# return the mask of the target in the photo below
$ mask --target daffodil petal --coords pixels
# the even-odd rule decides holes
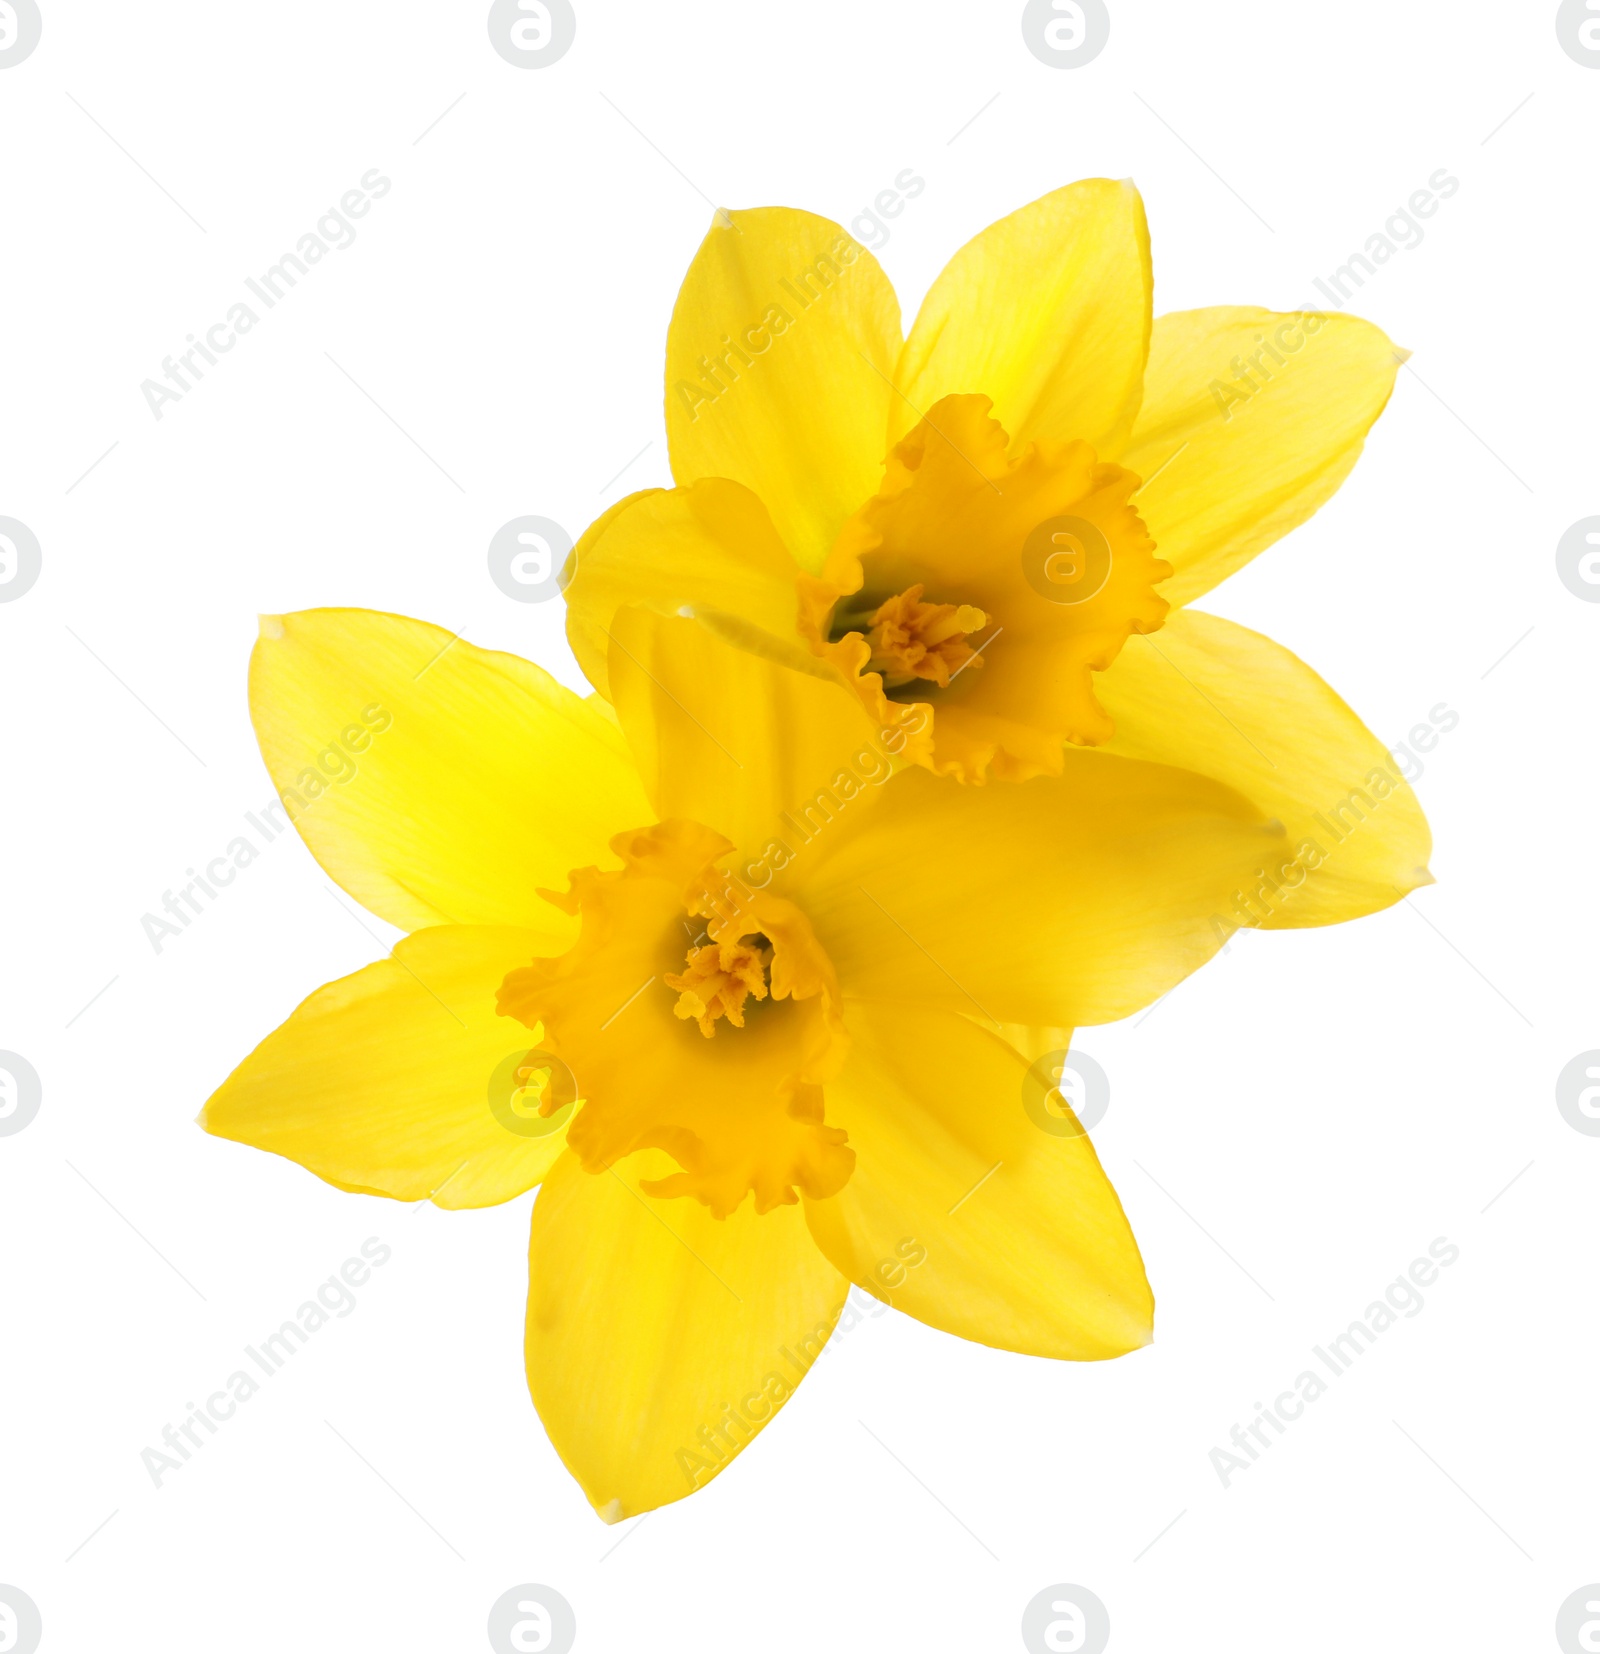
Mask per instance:
[[[876,259],[833,221],[784,207],[719,213],[685,277],[671,321],[667,347],[666,414],[672,472],[679,485],[718,475],[746,485],[764,500],[779,533],[803,567],[817,571],[843,520],[876,488],[884,456],[894,369],[902,341],[898,302]]]
[[[922,1321],[969,1340],[1030,1354],[1073,1360],[1104,1360],[1150,1342],[1154,1302],[1133,1235],[1088,1137],[1071,1120],[1035,1105],[1046,1126],[1029,1116],[1023,1095],[1029,1062],[1002,1041],[958,1015],[917,1008],[855,1005],[846,1011],[853,1049],[845,1070],[828,1088],[829,1117],[847,1130],[858,1161],[850,1183],[830,1199],[805,1201],[807,1223],[825,1255],[857,1285]]]
[[[882,790],[892,768],[878,726],[831,666],[801,654],[806,669],[792,669],[732,645],[695,620],[664,617],[639,608],[621,610],[614,620],[610,675],[615,705],[659,816],[690,819],[718,830],[748,857],[792,831],[784,817],[805,811],[822,792],[837,800],[848,788],[858,813],[869,806],[858,801]]]
[[[538,1182],[564,1149],[566,1120],[513,1111],[508,1065],[535,1043],[528,1031],[496,1013],[496,991],[505,975],[537,948],[560,944],[549,932],[481,927],[438,927],[402,939],[389,957],[318,989],[233,1072],[207,1103],[200,1122],[208,1132],[289,1158],[339,1188],[453,1208],[487,1206],[510,1200]],[[554,923],[576,928],[551,908]]]
[[[571,867],[609,859],[606,847],[613,834],[650,819],[622,734],[608,711],[573,694],[537,666],[511,655],[481,650],[439,627],[401,616],[349,609],[323,609],[264,619],[250,666],[250,709],[266,766],[302,838],[329,875],[374,913],[405,930],[441,924],[512,924],[546,930],[550,910],[538,891],[562,886]]]
[[[534,1204],[525,1356],[532,1397],[556,1449],[600,1516],[613,1523],[685,1497],[722,1471],[786,1401],[826,1341],[848,1292],[848,1283],[816,1249],[797,1207],[785,1206],[758,1218],[749,1202],[725,1220],[714,1219],[693,1199],[659,1200],[640,1193],[639,1183],[675,1170],[667,1155],[647,1150],[606,1171],[586,1173],[571,1154],[558,1163]]]
[[[1426,869],[1432,840],[1420,805],[1392,756],[1332,689],[1309,667],[1274,641],[1215,616],[1187,609],[1175,612],[1158,635],[1134,639],[1099,683],[1117,732],[1102,750],[1191,769],[1232,787],[1286,825],[1284,852],[1241,888],[1241,901],[1230,905],[1235,921],[1282,929],[1336,923],[1386,908],[1432,878]]]
[[[1154,322],[1141,414],[1124,451],[1107,456],[1149,480],[1133,500],[1174,574],[1161,591],[1175,606],[1199,596],[1310,516],[1336,491],[1359,457],[1367,433],[1388,401],[1403,356],[1378,328],[1358,318],[1336,314],[1281,314],[1251,307],[1220,307],[1167,314]]]
[[[1064,186],[991,225],[958,251],[929,290],[908,338],[896,380],[902,396],[890,410],[894,436],[902,435],[944,395],[980,393],[993,399],[995,417],[1019,447],[1037,438],[1086,440],[1104,453],[1125,441],[1137,411],[1151,324],[1151,261],[1143,204],[1131,182],[1091,179]]]
[[[620,608],[635,604],[669,616],[690,612],[729,633],[756,628],[797,652],[798,570],[758,496],[738,483],[710,477],[686,488],[638,493],[596,521],[575,547],[566,591],[568,639],[586,676],[601,694],[609,696],[608,658],[614,617]]]
[[[955,786],[916,769],[894,777],[870,812],[848,813],[791,846],[795,854],[781,890],[801,904],[835,967],[844,997],[919,1004],[974,1016],[988,1027],[1013,1023],[1076,1026],[1115,1020],[1150,1002],[1208,959],[1232,932],[1233,893],[1270,855],[1282,853],[1283,832],[1243,796],[1199,774],[1068,748],[1061,776],[986,787]]]

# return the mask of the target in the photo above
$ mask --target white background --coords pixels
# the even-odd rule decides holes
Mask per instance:
[[[1557,1114],[1556,1073],[1600,1038],[1595,986],[1595,608],[1555,578],[1560,533],[1596,511],[1595,73],[1562,54],[1547,0],[1389,6],[1117,0],[1104,56],[1063,73],[1026,52],[1016,3],[584,3],[572,53],[529,73],[489,49],[483,6],[44,2],[43,44],[0,78],[0,501],[44,546],[37,587],[0,611],[4,866],[0,1041],[40,1070],[44,1107],[0,1152],[0,1577],[40,1605],[46,1650],[475,1650],[503,1590],[542,1581],[574,1604],[580,1650],[1012,1649],[1036,1591],[1076,1582],[1105,1601],[1115,1651],[1546,1649],[1560,1602],[1596,1577],[1595,1266],[1600,1145]],[[158,957],[139,923],[271,795],[248,725],[244,674],[257,612],[344,603],[415,613],[578,681],[554,605],[515,605],[486,576],[490,534],[522,512],[581,527],[615,497],[668,479],[660,406],[664,332],[679,280],[717,205],[793,204],[847,220],[909,166],[927,181],[880,251],[908,317],[945,258],[988,221],[1077,176],[1133,176],[1152,221],[1158,311],[1227,301],[1295,308],[1441,166],[1461,187],[1353,306],[1416,353],[1357,470],[1327,509],[1202,604],[1272,634],[1319,668],[1388,741],[1446,702],[1461,722],[1424,761],[1438,883],[1391,912],[1337,930],[1247,935],[1142,1020],[1082,1034],[1113,1084],[1097,1143],[1140,1237],[1160,1306],[1154,1347],[1108,1365],[1057,1365],[965,1344],[889,1313],[841,1337],[775,1425],[707,1492],[621,1529],[603,1528],[560,1466],[529,1403],[520,1362],[529,1201],[455,1215],[339,1193],[286,1162],[206,1137],[191,1122],[211,1088],[310,988],[380,955],[389,933],[342,908],[299,841],[286,836]],[[139,1456],[372,1234],[394,1249],[358,1300],[158,1491]],[[394,187],[329,258],[158,423],[139,388],[374,166]],[[1207,1457],[1440,1235],[1461,1258],[1250,1471],[1224,1488]]]

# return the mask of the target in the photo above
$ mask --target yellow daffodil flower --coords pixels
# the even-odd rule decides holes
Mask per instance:
[[[962,782],[1063,774],[1073,744],[1173,765],[1229,784],[1286,824],[1292,855],[1228,906],[1234,920],[1272,927],[1329,923],[1386,907],[1428,879],[1429,830],[1413,795],[1378,741],[1315,672],[1271,640],[1187,605],[1308,517],[1340,486],[1390,395],[1401,354],[1377,327],[1351,316],[1224,306],[1152,317],[1150,248],[1142,204],[1131,184],[1089,179],[1056,191],[982,231],[947,264],[903,339],[897,300],[876,259],[832,221],[785,208],[720,213],[688,270],[666,345],[666,419],[675,489],[640,492],[608,511],[579,542],[568,568],[569,639],[588,678],[605,695],[612,616],[624,603],[695,615],[743,647],[795,664],[800,656],[829,664],[886,728],[914,703],[931,714],[908,756]]]
[[[352,898],[408,933],[387,958],[317,990],[221,1085],[201,1116],[207,1130],[290,1158],[341,1189],[457,1208],[492,1206],[544,1183],[533,1208],[525,1353],[531,1393],[556,1448],[599,1514],[614,1521],[684,1496],[711,1480],[774,1417],[829,1337],[852,1282],[934,1327],[1005,1349],[1071,1360],[1110,1358],[1148,1342],[1154,1305],[1131,1231],[1086,1136],[1037,1130],[1024,1101],[1032,1054],[1150,1001],[1211,955],[1227,933],[1215,916],[1285,843],[1282,827],[1231,787],[1194,772],[1105,752],[1070,750],[1052,775],[1007,788],[962,788],[908,761],[923,715],[902,707],[886,725],[818,662],[801,671],[730,643],[699,621],[630,606],[608,616],[607,702],[573,695],[537,667],[405,617],[328,609],[265,621],[250,667],[251,712],[267,767],[312,855]],[[381,727],[335,781],[318,761],[331,733]]]

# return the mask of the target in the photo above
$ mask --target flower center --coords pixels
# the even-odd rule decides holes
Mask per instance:
[[[885,690],[893,691],[921,678],[944,688],[968,665],[983,666],[981,653],[970,646],[967,638],[990,623],[983,609],[967,604],[923,602],[924,584],[916,583],[870,610],[845,614],[835,620],[832,630],[835,638],[851,631],[864,631],[870,652],[867,669],[882,675]]]
[[[834,969],[800,908],[768,890],[752,890],[719,865],[734,845],[693,822],[669,821],[612,839],[619,869],[576,869],[567,893],[545,892],[547,899],[581,919],[579,935],[567,952],[509,971],[497,994],[498,1011],[537,1031],[541,1053],[566,1065],[568,1094],[584,1099],[568,1128],[567,1145],[589,1171],[600,1173],[641,1148],[665,1150],[681,1169],[641,1185],[647,1195],[697,1198],[719,1217],[736,1210],[749,1193],[759,1213],[807,1196],[824,1199],[845,1185],[855,1163],[844,1132],[824,1121],[824,1086],[840,1069],[847,1044]],[[685,924],[705,927],[683,956]],[[713,1039],[721,1018],[740,1031],[736,1037]],[[660,988],[662,980],[678,994],[676,1005]]]
[[[817,654],[833,663],[853,684],[867,712],[886,727],[899,722],[907,704],[923,707],[922,728],[906,749],[907,759],[966,782],[1061,773],[1065,744],[1102,744],[1114,735],[1112,720],[1095,695],[1094,675],[1109,670],[1129,636],[1156,631],[1169,608],[1154,587],[1169,574],[1132,502],[1141,480],[1080,441],[1038,439],[1016,451],[980,394],[945,396],[890,452],[879,491],[846,520],[819,573],[800,578],[800,632]],[[955,602],[924,602],[924,593],[957,597]]]
[[[714,1037],[717,1019],[724,1016],[735,1029],[745,1027],[745,1001],[752,996],[757,1002],[768,998],[773,949],[765,935],[759,934],[689,947],[684,972],[664,975],[664,984],[680,993],[673,1013],[681,1019],[696,1021],[703,1036]]]

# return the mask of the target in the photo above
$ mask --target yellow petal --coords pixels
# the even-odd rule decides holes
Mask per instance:
[[[660,1201],[640,1193],[638,1183],[674,1170],[667,1155],[648,1150],[607,1171],[587,1174],[570,1155],[557,1165],[533,1207],[526,1345],[527,1370],[533,1399],[555,1447],[600,1516],[612,1523],[685,1497],[723,1470],[787,1399],[823,1346],[844,1302],[849,1285],[819,1253],[796,1206],[757,1217],[748,1203],[726,1220],[714,1219],[694,1200]]]
[[[1085,440],[1102,451],[1122,445],[1134,421],[1150,335],[1151,271],[1148,234],[1142,203],[1132,184],[1092,178],[1056,190],[985,229],[954,256],[930,289],[908,338],[896,381],[904,397],[890,410],[895,435],[904,433],[943,396],[968,392],[992,398],[995,416],[1018,448],[1037,438]]]
[[[847,997],[913,1003],[973,1015],[984,1022],[1079,1026],[1120,1018],[1154,999],[1211,956],[1233,931],[1233,892],[1283,844],[1282,830],[1242,796],[1197,774],[1069,748],[1061,776],[980,788],[951,785],[919,769],[896,776],[870,811],[844,815],[806,840],[792,834],[794,862],[780,888],[805,910]]]
[[[682,484],[717,475],[745,484],[761,497],[785,543],[806,568],[817,570],[844,517],[875,489],[885,450],[892,380],[901,342],[899,308],[892,289],[874,257],[832,221],[788,208],[764,208],[718,214],[685,279],[672,317],[667,349],[666,414],[673,477]]]
[[[559,1113],[546,1120],[518,1104],[513,1070],[535,1041],[526,1030],[496,1014],[496,991],[507,972],[554,938],[524,929],[439,927],[404,938],[389,957],[317,990],[235,1070],[207,1103],[200,1122],[211,1133],[287,1157],[341,1188],[453,1208],[487,1206],[510,1200],[539,1181],[565,1146],[566,1121]]]
[[[576,696],[535,665],[508,654],[480,650],[438,627],[404,617],[350,609],[323,609],[264,619],[249,671],[252,718],[267,767],[303,839],[329,875],[378,916],[409,930],[437,924],[516,924],[546,930],[551,912],[538,890],[561,886],[570,868],[604,858],[611,836],[650,819],[621,731],[606,711]]]
[[[802,654],[807,670],[790,669],[725,642],[696,620],[660,617],[642,609],[626,609],[615,617],[610,672],[614,701],[658,815],[685,818],[715,828],[748,856],[787,833],[786,814],[804,811],[820,792],[833,792],[845,774],[856,799],[877,796],[892,766],[876,723],[831,666]]]
[[[1176,569],[1162,592],[1175,606],[1199,596],[1314,513],[1337,489],[1358,458],[1367,432],[1388,401],[1402,356],[1380,330],[1357,317],[1280,314],[1251,307],[1219,307],[1164,315],[1155,321],[1140,417],[1124,452],[1108,456],[1148,479],[1134,501],[1156,541],[1158,553]]]
[[[615,613],[625,605],[639,605],[669,616],[689,611],[725,633],[740,635],[755,627],[795,648],[798,606],[796,582],[800,573],[757,496],[738,483],[712,478],[682,489],[649,491],[631,496],[592,525],[574,549],[566,591],[568,639],[583,671],[601,695],[610,695],[607,662]]]
[[[806,1219],[823,1252],[856,1284],[917,1319],[966,1339],[1025,1353],[1074,1360],[1104,1359],[1149,1343],[1154,1305],[1138,1250],[1118,1199],[1089,1142],[1068,1114],[1059,1136],[1035,1123],[1023,1104],[1027,1059],[962,1016],[913,1008],[857,1005],[846,1016],[854,1046],[845,1070],[828,1088],[829,1117],[847,1129],[858,1158],[855,1173],[839,1195],[805,1202]]]
[[[1285,928],[1335,923],[1385,908],[1431,880],[1426,868],[1432,841],[1421,807],[1391,755],[1314,670],[1272,640],[1217,617],[1186,609],[1175,612],[1159,635],[1134,639],[1099,684],[1117,732],[1104,749],[1131,757],[1186,767],[1231,786],[1286,825],[1284,853],[1263,865],[1264,877],[1250,879],[1229,911],[1235,923]]]

